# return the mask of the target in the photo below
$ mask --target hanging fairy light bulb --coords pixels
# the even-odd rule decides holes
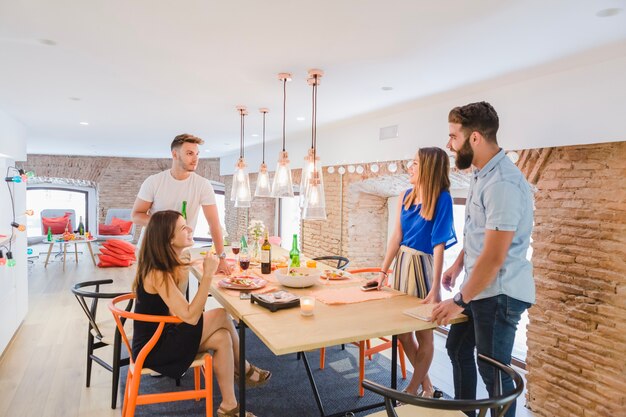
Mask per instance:
[[[26,230],[26,226],[24,224],[20,224],[16,222],[11,222],[11,226],[17,229],[21,232],[25,231]]]
[[[271,197],[271,184],[269,175],[265,161],[265,148],[266,126],[266,114],[270,111],[266,108],[262,108],[258,110],[263,114],[263,126],[262,149],[262,162],[259,169],[255,191],[255,197]]]
[[[16,265],[16,261],[13,259],[12,252],[10,251],[8,251],[6,255],[7,261],[7,266],[9,267],[13,267]]]
[[[289,165],[288,153],[285,146],[286,138],[286,85],[288,81],[291,81],[291,74],[287,73],[280,73],[278,76],[279,80],[283,82],[283,120],[282,143],[282,150],[279,154],[279,157],[271,191],[271,196],[277,198],[294,197],[291,172]]]
[[[237,110],[240,115],[240,156],[235,167],[235,172],[233,176],[233,184],[231,192],[231,201],[235,201],[235,207],[243,208],[246,207],[250,207],[251,197],[248,172],[246,170],[247,165],[246,165],[244,157],[244,133],[245,117],[247,114],[247,110],[245,106],[237,106]]]
[[[6,258],[5,258],[2,250],[0,248],[0,266],[2,266],[6,264]]]
[[[34,210],[30,209],[28,209],[23,213],[28,216],[33,216],[34,214]]]
[[[303,212],[302,216],[304,220],[326,220],[325,198],[322,169],[317,154],[316,127],[317,105],[317,88],[319,84],[319,80],[323,75],[323,71],[318,69],[311,69],[309,73],[308,83],[312,86],[312,162],[312,167],[304,200]]]

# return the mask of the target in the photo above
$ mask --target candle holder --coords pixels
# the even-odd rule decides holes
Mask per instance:
[[[311,296],[301,296],[300,299],[300,309],[301,315],[306,316],[311,316],[314,314],[315,306],[315,298]]]

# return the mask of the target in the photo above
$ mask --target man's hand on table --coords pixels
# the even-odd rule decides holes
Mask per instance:
[[[226,262],[225,258],[221,258],[219,262],[219,264],[217,268],[217,272],[218,274],[222,273],[226,275],[230,275],[231,273],[231,269],[227,262]]]
[[[463,312],[463,308],[454,303],[452,299],[448,299],[438,304],[433,310],[431,321],[435,322],[439,325],[445,325],[449,324],[452,319],[456,317]]]

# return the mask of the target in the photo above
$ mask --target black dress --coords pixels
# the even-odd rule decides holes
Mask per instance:
[[[179,378],[189,367],[199,350],[203,325],[203,314],[196,325],[190,325],[186,323],[176,324],[166,323],[160,338],[144,362],[144,366],[172,378]],[[157,294],[149,294],[144,289],[142,284],[137,287],[137,296],[134,313],[154,315],[169,316],[169,309],[161,297]],[[133,357],[136,358],[140,351],[155,333],[159,323],[134,321],[134,330],[132,344]]]

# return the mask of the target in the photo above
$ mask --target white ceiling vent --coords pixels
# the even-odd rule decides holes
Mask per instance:
[[[379,136],[379,140],[386,140],[391,139],[398,138],[398,125],[394,125],[392,126],[384,127],[380,128]]]

